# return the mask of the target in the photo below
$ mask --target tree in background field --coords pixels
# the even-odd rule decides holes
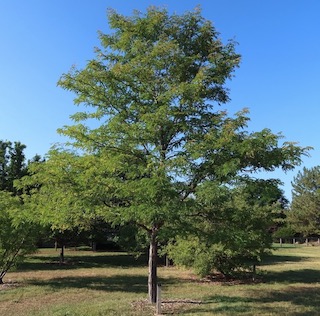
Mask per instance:
[[[298,172],[292,183],[293,188],[292,193],[292,200],[291,209],[289,213],[288,220],[295,232],[302,233],[305,237],[314,234],[320,235],[320,165],[312,168],[303,168],[303,170]]]
[[[197,189],[197,199],[199,203],[199,211],[196,217],[187,218],[186,225],[187,229],[170,243],[165,249],[169,256],[176,264],[191,268],[201,276],[206,276],[217,271],[228,277],[239,271],[247,270],[259,262],[272,246],[272,235],[268,232],[275,223],[281,206],[277,199],[283,194],[278,187],[278,180],[251,180],[235,183],[232,187],[211,182],[206,182]]]
[[[8,170],[9,152],[8,154],[9,147],[11,143],[9,142],[0,141],[0,189],[3,190],[7,189],[8,185],[7,186],[8,180]]]
[[[187,217],[197,218],[203,205],[201,193],[206,188],[216,188],[218,184],[226,188],[237,179],[248,178],[252,172],[260,170],[271,171],[278,167],[288,171],[301,162],[300,158],[307,150],[292,143],[285,143],[279,147],[280,135],[276,135],[267,129],[254,133],[245,132],[249,118],[245,110],[230,118],[225,111],[219,110],[218,106],[229,101],[228,92],[224,85],[240,62],[240,56],[235,51],[235,44],[231,41],[224,45],[211,22],[204,19],[198,10],[181,15],[169,15],[165,9],[149,8],[145,14],[135,12],[131,17],[123,16],[114,11],[108,11],[109,24],[112,34],[100,34],[101,48],[96,50],[96,57],[81,70],[74,68],[62,76],[58,85],[76,94],[74,104],[87,106],[89,111],[81,111],[73,115],[74,125],[64,127],[58,131],[69,138],[75,152],[53,150],[37,175],[42,184],[38,196],[44,203],[41,208],[53,221],[73,225],[85,217],[98,216],[116,225],[133,224],[146,232],[149,242],[149,267],[148,290],[150,302],[156,302],[157,265],[158,243],[173,235]],[[216,191],[207,190],[209,201],[214,200]],[[99,123],[90,127],[84,122],[95,120]],[[204,210],[209,216],[212,211],[209,206]]]
[[[14,180],[21,178],[27,174],[27,168],[25,159],[24,150],[26,146],[19,142],[12,143],[8,141],[0,141],[0,190],[5,190],[17,194],[16,190],[14,187]]]
[[[9,269],[21,261],[25,255],[35,250],[35,246],[38,229],[32,222],[29,217],[29,212],[28,205],[24,204],[19,196],[22,192],[14,186],[14,182],[27,174],[28,169],[25,160],[24,149],[27,147],[19,142],[12,143],[7,141],[0,141],[0,228],[0,283],[3,283],[3,278]]]
[[[30,206],[29,218],[37,225],[48,228],[51,232],[52,238],[56,240],[57,244],[60,248],[60,263],[64,263],[64,247],[72,234],[77,234],[89,227],[91,217],[86,215],[91,209],[89,204],[85,205],[81,204],[80,192],[84,189],[78,184],[86,180],[81,178],[82,172],[76,156],[70,153],[66,153],[58,154],[55,150],[47,154],[49,158],[45,161],[36,158],[28,167],[29,176],[23,178],[16,182],[17,188],[24,192],[23,198],[25,204]]]
[[[0,224],[1,228],[0,233],[0,284],[3,284],[3,277],[5,276],[9,269],[16,265],[24,259],[25,255],[35,251],[36,247],[36,235],[39,231],[37,227],[31,222],[27,220],[28,216],[28,209],[21,204],[21,200],[17,197],[12,196],[9,192],[0,191]]]

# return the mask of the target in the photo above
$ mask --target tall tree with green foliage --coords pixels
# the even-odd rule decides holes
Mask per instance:
[[[58,132],[70,138],[70,143],[77,152],[64,169],[60,190],[56,184],[54,189],[60,191],[55,200],[57,205],[67,203],[72,210],[72,214],[84,214],[93,210],[116,224],[133,223],[147,232],[149,237],[149,272],[148,285],[150,302],[156,302],[157,264],[157,249],[159,238],[184,217],[198,212],[199,205],[197,197],[198,188],[212,181],[226,184],[238,177],[248,177],[250,173],[260,170],[271,171],[278,167],[288,171],[300,162],[301,156],[306,150],[292,143],[279,144],[281,136],[273,134],[268,128],[254,134],[245,131],[249,119],[245,110],[229,117],[226,111],[219,110],[219,105],[229,102],[228,91],[225,86],[240,62],[240,56],[235,51],[235,43],[231,41],[224,44],[210,21],[205,20],[198,10],[181,15],[169,14],[167,10],[151,7],[144,13],[135,13],[128,17],[111,10],[108,14],[109,26],[113,32],[109,34],[100,33],[101,47],[96,49],[96,56],[82,69],[73,68],[60,78],[59,86],[76,94],[74,104],[89,107],[73,115],[74,125],[62,127]],[[56,152],[52,158],[59,166],[59,161],[65,154]],[[66,174],[72,174],[73,183],[64,181]],[[66,194],[66,187],[74,195]],[[57,214],[61,208],[55,207]],[[48,187],[53,184],[48,180]]]
[[[288,222],[297,233],[302,233],[305,237],[315,234],[320,235],[320,166],[316,166],[309,169],[305,168],[297,174],[292,183],[293,188],[292,193],[292,199],[291,208],[288,217]]]

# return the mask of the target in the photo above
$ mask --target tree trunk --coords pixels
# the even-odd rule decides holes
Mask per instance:
[[[153,229],[150,234],[149,258],[149,264],[148,285],[148,292],[149,302],[155,304],[157,300],[157,245],[156,236],[157,234],[155,229]]]
[[[64,262],[64,244],[62,244],[61,247],[60,254],[60,258],[59,263],[61,266]]]
[[[252,280],[255,281],[256,279],[256,264],[253,264],[252,276]]]
[[[6,274],[9,269],[9,268],[8,264],[6,267],[2,267],[1,271],[0,272],[0,284],[1,284],[5,283],[3,282],[3,278],[4,278]]]
[[[169,258],[167,254],[165,256],[165,266],[168,267],[173,266],[174,265],[173,260]]]

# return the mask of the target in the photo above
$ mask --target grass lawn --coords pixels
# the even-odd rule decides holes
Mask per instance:
[[[147,291],[147,262],[145,258],[136,259],[123,253],[105,253],[85,251],[66,250],[67,264],[58,266],[58,253],[53,249],[44,249],[29,258],[18,270],[8,273],[4,280],[5,284],[0,287],[0,315],[29,316],[52,315],[56,316],[139,315],[154,315],[156,309],[146,303]],[[258,267],[259,280],[255,282],[216,282],[198,279],[189,271],[171,267],[159,267],[159,277],[162,284],[163,314],[180,315],[252,315],[320,315],[320,247],[304,246],[284,247],[275,249],[274,256],[267,258],[264,264]]]

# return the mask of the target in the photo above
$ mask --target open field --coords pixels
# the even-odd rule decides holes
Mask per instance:
[[[8,273],[4,280],[7,283],[0,287],[0,315],[28,316],[33,315],[75,316],[120,315],[154,315],[154,307],[147,304],[145,300],[147,295],[147,267],[145,258],[135,259],[123,253],[93,253],[89,251],[66,250],[67,264],[58,266],[58,253],[51,249],[44,249],[29,258],[27,262],[16,271]],[[191,272],[173,267],[159,267],[159,277],[162,284],[163,314],[182,315],[320,315],[320,247],[302,246],[284,247],[277,249],[274,256],[267,259],[265,263],[258,267],[259,280],[255,282],[211,282],[197,279]]]

